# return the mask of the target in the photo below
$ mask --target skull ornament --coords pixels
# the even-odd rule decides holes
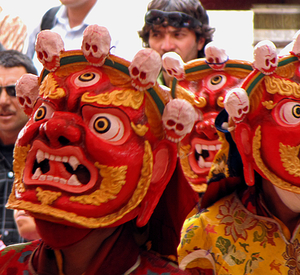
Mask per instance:
[[[211,42],[206,45],[205,50],[206,62],[212,69],[217,70],[223,70],[229,58],[224,49],[217,47],[215,43],[213,42]]]
[[[132,85],[137,89],[141,91],[145,90],[149,88],[155,84],[156,80],[161,69],[162,64],[160,55],[155,51],[149,48],[145,49],[139,51],[134,57],[131,64],[128,69],[132,80]]]
[[[173,52],[166,52],[162,57],[162,61],[163,67],[167,72],[169,76],[174,77],[178,80],[183,80],[185,75],[184,67],[184,63],[181,57],[177,53]]]
[[[166,134],[167,138],[168,139],[174,142],[179,142],[184,138],[187,133],[190,133],[193,128],[195,122],[197,118],[196,112],[194,108],[190,103],[183,99],[175,99],[166,104],[162,118],[162,119]]]
[[[53,71],[59,67],[60,59],[60,54],[64,49],[64,43],[60,35],[54,32],[47,30],[44,31],[39,33],[37,37],[36,46],[35,48],[37,55],[38,60],[42,63],[45,68],[50,71]]]
[[[96,25],[89,25],[85,30],[83,34],[82,49],[83,52],[87,60],[92,64],[96,66],[102,66],[104,63],[107,56],[109,55],[111,39],[110,35],[107,29],[104,27]]]
[[[255,46],[254,51],[254,59],[253,66],[264,74],[267,75],[271,75],[276,70],[278,62],[278,56],[277,58],[276,48],[273,42],[266,40],[260,42]]]
[[[226,110],[231,118],[237,123],[241,122],[249,111],[249,99],[247,94],[245,90],[241,88],[235,88],[230,91],[229,91],[225,97],[224,104]]]
[[[39,93],[39,89],[38,78],[36,75],[30,74],[24,74],[18,81],[16,85],[16,95],[18,99],[20,104],[24,110],[24,112],[28,115],[30,115],[32,111],[34,104]]]
[[[300,31],[298,31],[295,35],[292,43],[292,47],[291,54],[292,54],[298,57],[299,59],[300,55]]]

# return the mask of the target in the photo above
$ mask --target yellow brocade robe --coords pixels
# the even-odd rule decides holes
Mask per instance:
[[[258,216],[252,213],[245,208],[235,193],[221,199],[203,212],[195,215],[185,221],[182,231],[181,240],[178,250],[180,267],[183,269],[195,269],[194,274],[198,274],[196,271],[198,269],[199,274],[216,274],[224,275],[231,274],[235,275],[248,274],[270,275],[272,274],[293,275],[300,274],[300,243],[299,224],[291,236],[288,230],[281,222],[269,217]]]

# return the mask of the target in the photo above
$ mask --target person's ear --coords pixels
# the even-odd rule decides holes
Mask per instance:
[[[198,41],[197,42],[197,47],[198,51],[202,50],[204,46],[205,42],[205,38],[204,37],[200,37]]]
[[[163,140],[153,152],[153,172],[149,188],[146,195],[141,203],[137,220],[137,226],[141,227],[145,225],[148,221],[152,214],[158,202],[176,167],[177,157],[177,151],[176,144],[171,142],[167,140]]]

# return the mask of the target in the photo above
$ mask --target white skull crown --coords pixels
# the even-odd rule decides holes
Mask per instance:
[[[183,80],[185,77],[185,73],[184,66],[185,64],[182,59],[177,53],[173,52],[166,52],[162,57],[162,64],[164,69],[165,69],[169,76],[174,77],[178,80]]]
[[[225,50],[217,46],[215,42],[209,42],[205,47],[205,55],[207,64],[213,69],[216,70],[223,70],[229,58]]]
[[[245,90],[241,88],[234,88],[227,93],[224,100],[224,106],[230,118],[232,118],[234,122],[238,123],[242,121],[247,113],[249,112],[249,99],[247,94]]]
[[[85,30],[83,36],[82,46],[81,48],[87,60],[92,64],[96,66],[101,66],[103,65],[105,61],[107,56],[109,55],[111,42],[111,37],[107,29],[104,27],[96,25],[89,25]]]
[[[197,116],[197,114],[193,106],[187,101],[183,99],[174,99],[167,103],[162,116],[163,125],[165,129],[167,139],[173,142],[178,142],[182,140],[185,136],[187,134],[191,132],[194,126]]]
[[[276,47],[273,42],[272,42],[268,40],[264,40],[262,41],[261,41],[255,46],[254,51],[254,59],[253,66],[264,74],[267,75],[273,74],[277,67],[278,63],[278,58],[277,54]]]
[[[138,90],[142,91],[150,88],[155,85],[156,81],[161,69],[162,64],[160,55],[155,51],[149,48],[145,49],[141,49],[134,57],[129,67],[128,67],[130,75],[132,79],[132,85]]]
[[[27,115],[30,115],[33,108],[35,102],[39,94],[39,89],[38,76],[31,74],[25,74],[17,81],[16,86],[16,97],[17,97],[20,104],[24,111]]]

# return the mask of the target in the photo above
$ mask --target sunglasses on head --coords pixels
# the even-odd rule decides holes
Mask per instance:
[[[173,27],[180,28],[193,28],[198,26],[201,27],[202,23],[198,20],[191,16],[185,13],[181,12],[166,12],[159,10],[157,10],[153,9],[148,11],[145,16],[145,22],[150,25],[161,25],[165,23],[166,24]]]
[[[0,94],[2,93],[2,89],[5,89],[7,94],[10,96],[16,96],[16,88],[15,90],[16,85],[10,85],[6,86],[0,86]]]

